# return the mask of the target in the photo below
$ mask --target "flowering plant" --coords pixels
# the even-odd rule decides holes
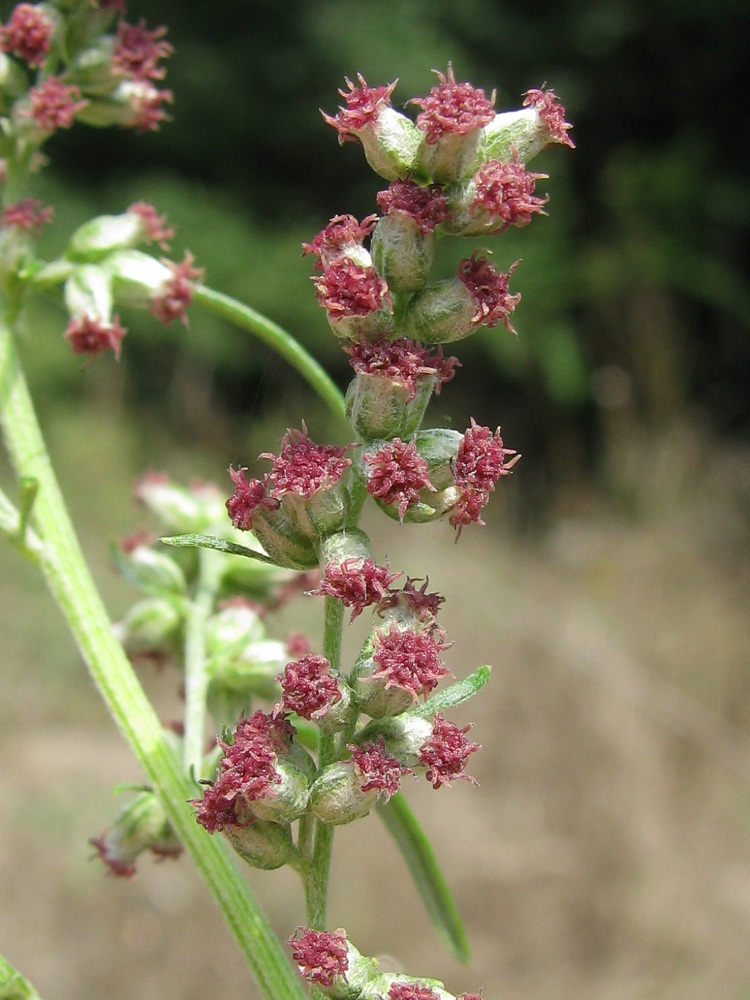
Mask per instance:
[[[446,71],[428,95],[409,102],[420,109],[414,120],[391,106],[394,87],[348,82],[337,114],[323,116],[343,141],[359,142],[373,171],[389,185],[376,196],[381,216],[338,215],[303,248],[313,258],[315,294],[354,374],[344,398],[325,373],[285,331],[247,307],[207,288],[190,252],[180,262],[152,255],[152,244],[167,255],[173,230],[151,205],[138,201],[120,215],[98,217],[77,228],[57,261],[39,260],[33,243],[53,214],[28,193],[46,141],[74,123],[154,130],[167,118],[163,62],[173,52],[163,29],[129,24],[118,0],[59,0],[43,4],[20,3],[0,30],[0,83],[3,207],[0,234],[0,370],[2,430],[20,484],[17,504],[0,493],[0,528],[23,556],[40,566],[103,696],[149,779],[92,845],[113,875],[133,876],[138,855],[176,856],[186,847],[204,875],[267,998],[304,997],[301,980],[232,861],[232,853],[254,868],[294,867],[304,883],[307,914],[286,945],[313,995],[349,1000],[452,1000],[438,980],[382,971],[376,959],[360,954],[342,929],[328,929],[327,889],[335,828],[377,811],[403,851],[432,918],[456,955],[468,955],[460,918],[422,830],[399,791],[404,775],[423,775],[435,790],[470,777],[465,766],[480,747],[446,715],[480,690],[490,677],[486,665],[449,684],[442,653],[451,645],[438,619],[442,600],[427,584],[378,562],[359,518],[368,499],[398,524],[446,520],[457,538],[480,517],[500,481],[520,459],[497,430],[472,422],[465,431],[422,427],[430,397],[454,378],[459,361],[442,350],[483,328],[510,324],[521,295],[509,289],[518,261],[503,272],[475,249],[448,280],[431,278],[436,246],[443,238],[495,236],[545,210],[526,162],[549,143],[572,144],[562,108],[551,91],[531,90],[520,111],[496,113],[492,97]],[[131,537],[114,554],[116,565],[141,596],[112,628],[83,560],[33,409],[16,348],[27,303],[36,293],[57,297],[68,316],[63,335],[74,353],[120,355],[126,333],[116,308],[145,308],[165,324],[182,320],[192,303],[230,318],[274,346],[304,375],[349,431],[345,445],[315,444],[304,422],[284,435],[279,452],[260,455],[271,467],[254,477],[231,467],[230,498],[208,485],[185,488],[153,473],[139,482],[136,495],[161,522],[164,538]],[[143,655],[172,660],[183,673],[185,716],[172,727],[159,723],[130,663]],[[269,611],[302,592],[323,602],[324,631],[319,651],[298,633],[283,642],[271,634]],[[352,664],[341,655],[344,623],[371,614],[371,630]],[[0,984],[22,981],[3,959]],[[218,736],[206,749],[208,719]]]

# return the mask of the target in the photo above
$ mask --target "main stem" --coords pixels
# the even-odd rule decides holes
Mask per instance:
[[[95,683],[116,722],[161,799],[172,826],[191,855],[217,901],[267,1000],[305,1000],[305,993],[280,944],[221,840],[210,836],[196,824],[188,801],[198,790],[188,780],[164,736],[164,731],[113,631],[97,589],[86,564],[55,475],[36,416],[16,350],[12,332],[4,311],[0,319],[0,425],[18,478],[28,477],[40,484],[33,511],[34,526],[42,542],[40,564],[50,590],[63,613]]]

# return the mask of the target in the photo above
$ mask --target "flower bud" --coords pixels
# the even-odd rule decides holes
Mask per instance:
[[[341,929],[331,932],[310,930],[298,928],[296,934],[288,942],[292,949],[293,957],[304,977],[332,1000],[357,1000],[362,994],[362,990],[375,973],[379,965],[378,960],[364,956],[347,940],[345,931]]]
[[[149,597],[136,602],[114,626],[116,636],[128,653],[135,654],[167,654],[172,652],[182,621],[182,615],[173,601],[162,597]]]
[[[279,671],[288,660],[285,644],[277,640],[265,639],[244,644],[240,649],[231,645],[217,648],[209,660],[208,667],[211,683],[210,695],[221,689],[233,694],[244,696],[248,705],[250,697],[255,696],[268,699],[275,698],[279,692],[276,680]]]
[[[110,320],[113,308],[112,273],[106,268],[91,264],[82,264],[74,269],[65,282],[64,293],[66,307],[72,318],[86,316],[106,321]]]
[[[420,134],[415,125],[409,118],[390,107],[390,97],[396,84],[378,87],[369,87],[363,77],[358,74],[359,87],[346,80],[349,91],[339,90],[348,107],[340,107],[336,116],[330,116],[323,113],[324,120],[339,131],[339,142],[358,141],[362,144],[367,161],[375,172],[389,181],[406,177],[414,172],[420,139]]]
[[[320,771],[310,791],[310,808],[314,816],[322,822],[334,825],[343,825],[367,815],[379,800],[387,800],[400,788],[401,768],[398,762],[386,753],[383,740],[380,736],[377,742],[351,747],[352,756],[349,760],[336,762]]]
[[[275,870],[292,861],[296,853],[289,824],[251,820],[247,825],[226,827],[223,832],[235,850],[250,866],[264,870]]]
[[[371,248],[372,257],[377,270],[385,279],[392,292],[415,292],[425,284],[434,260],[436,241],[435,232],[423,232],[417,222],[404,212],[394,212],[380,219],[373,234]]]
[[[109,255],[114,251],[132,249],[155,240],[164,248],[168,248],[165,241],[173,234],[173,230],[166,226],[165,220],[157,215],[152,207],[141,201],[133,204],[126,213],[118,215],[100,216],[88,221],[76,230],[70,239],[66,255],[69,259],[93,262]]]
[[[565,121],[565,111],[555,96],[554,91],[530,90],[526,96],[522,110],[498,114],[483,130],[481,153],[482,160],[498,160],[509,163],[515,158],[525,163],[552,142],[574,147],[573,143],[567,133],[572,126]]]
[[[132,799],[118,814],[111,828],[98,838],[89,840],[113,875],[131,877],[135,876],[135,859],[147,849],[158,855],[176,857],[181,853],[182,848],[170,826],[159,798],[151,790],[144,790]]]
[[[149,544],[139,543],[131,546],[126,543],[124,549],[116,545],[112,547],[113,560],[119,572],[131,585],[147,594],[166,597],[184,595],[187,591],[187,585],[183,571],[175,561],[163,552],[157,551]]]
[[[320,549],[320,564],[323,569],[330,563],[340,566],[348,560],[356,559],[361,560],[372,559],[372,551],[368,536],[361,530],[356,528],[338,532],[321,540]]]
[[[217,488],[210,484],[198,483],[189,488],[171,481],[164,473],[149,472],[138,481],[134,488],[134,494],[161,522],[168,530],[183,533],[203,533],[208,531],[215,525],[223,522],[225,513],[223,497]]]

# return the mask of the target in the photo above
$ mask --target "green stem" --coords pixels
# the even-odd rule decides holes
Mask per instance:
[[[185,653],[185,701],[183,755],[184,771],[198,779],[202,776],[202,764],[205,747],[206,704],[209,679],[206,672],[205,629],[207,620],[213,608],[220,581],[220,556],[211,550],[198,549],[199,567],[198,581],[189,610],[186,626]]]
[[[243,328],[271,347],[305,378],[337,418],[345,419],[344,401],[342,394],[319,363],[284,329],[257,311],[233,298],[200,284],[194,291],[194,302]]]
[[[311,864],[305,886],[307,914],[307,923],[310,928],[323,930],[326,924],[327,898],[333,842],[334,829],[332,825],[315,821],[314,842]],[[331,597],[325,597],[323,654],[329,661],[333,670],[338,671],[340,667],[344,606],[341,602]],[[335,760],[334,741],[332,736],[321,733],[319,739],[318,765],[321,770]]]
[[[197,790],[190,784],[169,745],[157,717],[119,643],[115,640],[110,622],[82,554],[43,440],[9,326],[0,318],[0,423],[17,477],[32,477],[40,484],[33,511],[34,526],[43,544],[40,561],[49,589],[62,610],[93,679],[116,722],[161,799],[171,823],[206,880],[267,1000],[304,1000],[305,993],[277,938],[222,842],[197,826],[188,801]]]

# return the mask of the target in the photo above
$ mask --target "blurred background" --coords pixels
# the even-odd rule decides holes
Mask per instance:
[[[409,973],[441,976],[454,992],[484,987],[486,998],[550,1000],[748,1000],[750,996],[750,447],[750,188],[747,181],[750,139],[744,120],[750,14],[744,0],[560,0],[529,5],[491,0],[204,2],[132,1],[127,18],[169,25],[173,121],[153,136],[78,128],[54,137],[36,195],[56,211],[41,253],[60,253],[72,228],[94,215],[150,200],[177,226],[174,257],[190,248],[212,287],[235,295],[290,329],[345,387],[349,366],[317,305],[300,248],[336,214],[369,215],[381,186],[354,143],[340,147],[317,109],[335,112],[344,78],[360,72],[372,86],[399,79],[395,104],[429,92],[437,68],[497,93],[499,110],[517,108],[529,87],[552,86],[565,104],[577,149],[549,148],[531,166],[548,174],[549,216],[491,242],[498,267],[522,258],[511,288],[524,296],[514,316],[517,339],[499,327],[457,345],[462,367],[427,415],[433,425],[501,424],[506,443],[524,454],[514,475],[500,484],[483,529],[470,527],[455,547],[449,526],[407,527],[367,520],[380,555],[445,595],[451,667],[461,677],[485,661],[495,666],[492,685],[460,714],[484,749],[473,768],[482,788],[406,789],[443,858],[476,954],[469,970],[446,956],[413,896],[404,867],[374,818],[343,831],[330,914],[365,952],[389,952]],[[188,863],[143,866],[135,883],[114,882],[90,858],[86,839],[108,824],[116,808],[111,787],[141,777],[100,704],[39,581],[11,550],[0,551],[0,630],[4,638],[0,708],[0,951],[29,975],[45,997],[141,997],[256,996],[233,943]],[[149,467],[227,485],[226,468],[276,448],[285,428],[306,421],[314,440],[344,439],[299,378],[265,348],[213,317],[193,309],[188,330],[129,314],[121,363],[103,357],[84,369],[62,341],[63,315],[40,304],[22,348],[38,406],[90,560],[116,618],[133,598],[107,564],[109,540],[143,526],[130,486]],[[282,936],[299,923],[301,899],[284,874],[250,874]],[[176,678],[145,672],[144,681],[166,713],[176,702]],[[282,635],[301,615],[315,635],[314,611],[303,602],[278,626]],[[447,276],[474,243],[440,261]]]

